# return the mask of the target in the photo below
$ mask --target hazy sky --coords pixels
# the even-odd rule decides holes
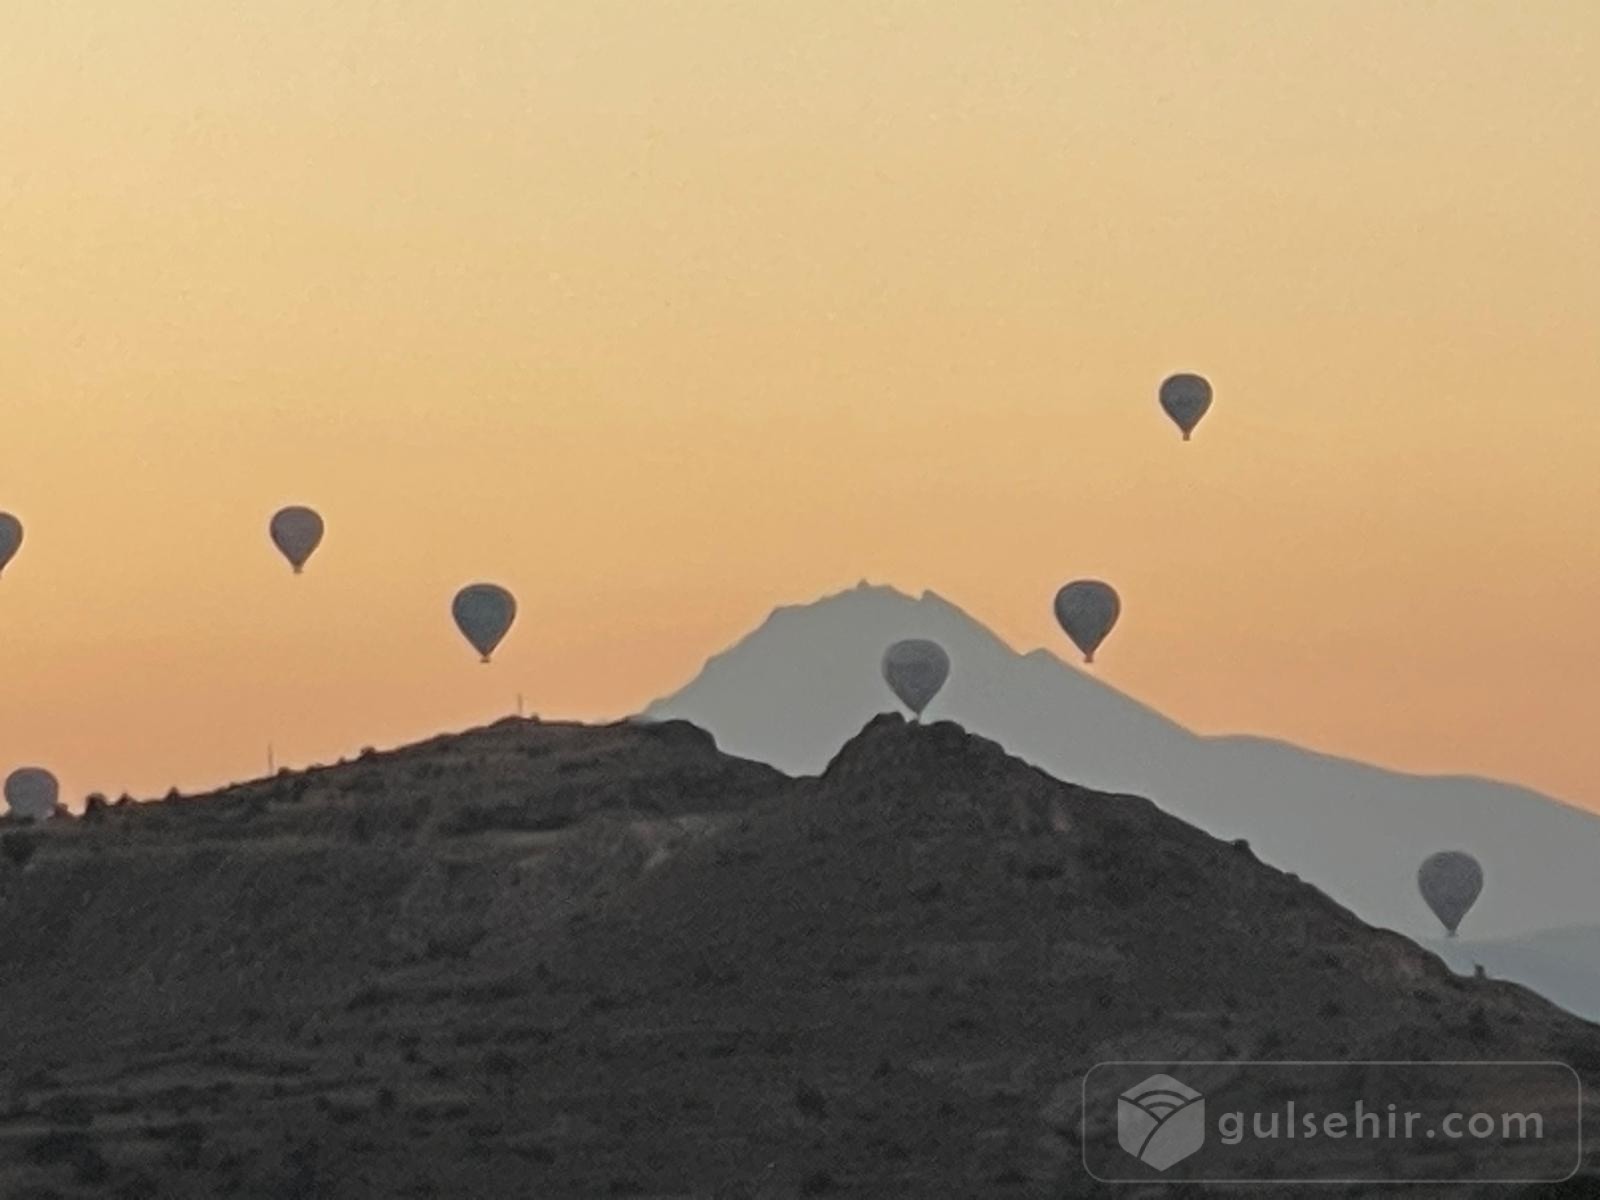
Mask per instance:
[[[269,739],[295,765],[508,712],[519,690],[545,715],[616,716],[674,688],[775,606],[870,579],[947,595],[1020,647],[1066,648],[1049,615],[1055,586],[1080,574],[1115,580],[1127,609],[1097,668],[1104,678],[1202,731],[1258,731],[1404,768],[1492,773],[1600,808],[1600,204],[1600,5],[1572,2],[1085,3],[924,0],[218,4],[213,0],[9,5],[0,23],[0,504],[26,521],[29,541],[0,584],[0,766],[51,764],[70,793],[192,787],[259,771]],[[447,619],[453,589],[481,577],[515,589],[522,615],[492,668],[481,668]],[[320,507],[329,537],[298,580],[266,542],[268,515],[292,501]],[[1155,386],[1175,369],[1208,373],[1219,399],[1188,447],[1155,407]]]

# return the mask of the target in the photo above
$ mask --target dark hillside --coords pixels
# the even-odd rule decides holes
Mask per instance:
[[[586,727],[514,722],[316,772],[38,831],[34,858],[0,868],[0,1018],[17,1041],[0,1081],[0,1184],[8,1195],[289,1196],[1051,1196],[1095,1194],[1079,1160],[1079,1080],[1103,1059],[1561,1059],[1600,1070],[1600,1032],[1513,985],[1461,979],[1408,940],[1368,927],[1309,886],[1170,817],[1145,800],[1066,786],[950,724],[919,726],[882,716],[848,743],[821,777],[797,780],[721,754],[687,725]]]

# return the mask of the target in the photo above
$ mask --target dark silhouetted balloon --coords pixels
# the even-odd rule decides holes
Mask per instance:
[[[899,700],[919,718],[926,707],[942,688],[949,675],[950,661],[947,654],[937,643],[923,639],[907,639],[892,644],[883,656],[881,667],[884,679]]]
[[[1086,663],[1093,663],[1095,652],[1117,623],[1121,610],[1120,598],[1114,588],[1099,580],[1081,580],[1064,585],[1057,594],[1054,604],[1055,616],[1066,634],[1084,655]]]
[[[19,519],[7,512],[0,512],[0,574],[20,550],[24,534],[23,527]]]
[[[1483,876],[1480,864],[1472,855],[1458,851],[1446,851],[1432,854],[1420,866],[1417,877],[1419,891],[1427,904],[1444,926],[1450,937],[1455,937],[1459,923],[1474,904],[1482,889]]]
[[[32,820],[44,820],[54,813],[59,795],[58,783],[52,772],[36,767],[23,767],[12,772],[6,779],[4,785],[4,797],[11,812]]]
[[[1185,441],[1190,440],[1192,433],[1211,406],[1213,395],[1210,383],[1202,376],[1184,373],[1171,376],[1162,383],[1159,395],[1161,407],[1181,430]]]
[[[324,523],[319,514],[312,509],[300,506],[290,506],[280,510],[272,517],[269,528],[271,539],[293,568],[298,575],[324,537]]]
[[[458,628],[487,664],[516,617],[516,601],[510,592],[496,584],[478,583],[462,588],[453,599],[452,612]]]

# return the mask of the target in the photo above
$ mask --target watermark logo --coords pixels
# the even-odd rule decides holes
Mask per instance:
[[[1206,1133],[1205,1102],[1203,1095],[1170,1075],[1155,1073],[1118,1096],[1117,1129],[1120,1147],[1153,1169],[1163,1171],[1200,1150],[1204,1145]]]
[[[1583,1161],[1582,1083],[1571,1067],[1558,1062],[1146,1061],[1099,1063],[1083,1077],[1080,1135],[1085,1172],[1101,1182],[1275,1183],[1280,1186],[1319,1183],[1549,1183],[1571,1177]]]

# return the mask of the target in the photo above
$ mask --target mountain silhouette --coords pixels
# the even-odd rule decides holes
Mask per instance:
[[[718,751],[704,732],[680,723],[594,727],[515,720],[322,769],[0,834],[0,1022],[10,1035],[0,1085],[0,1192],[9,1195],[336,1197],[1047,1197],[1113,1195],[1084,1176],[1081,1152],[1082,1087],[1085,1071],[1107,1059],[1563,1060],[1600,1084],[1600,1031],[1513,984],[1459,976],[1404,936],[1371,928],[1309,885],[1139,799],[1067,785],[949,722],[920,725],[882,714],[853,734],[818,776],[794,779]],[[1308,1169],[1294,1143],[1272,1152],[1283,1176]]]
[[[950,680],[929,708],[929,718],[951,718],[1059,778],[1097,789],[1149,796],[1166,810],[1225,840],[1245,838],[1264,860],[1302,876],[1370,922],[1426,939],[1441,930],[1415,891],[1416,867],[1433,851],[1459,848],[1477,856],[1486,870],[1484,893],[1463,924],[1463,936],[1496,937],[1583,921],[1600,908],[1600,818],[1525,788],[1475,778],[1421,776],[1392,771],[1259,737],[1198,735],[1045,650],[1019,654],[959,608],[931,592],[916,599],[887,587],[864,584],[809,604],[778,608],[759,628],[707,662],[701,673],[681,690],[648,706],[645,717],[686,720],[712,732],[723,749],[795,773],[819,772],[850,733],[873,715],[897,707],[878,674],[883,648],[901,637],[939,641],[952,659]]]

